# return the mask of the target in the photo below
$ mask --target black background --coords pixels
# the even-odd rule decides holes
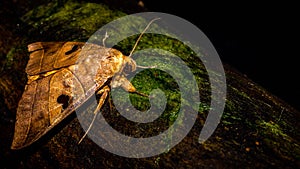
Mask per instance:
[[[297,48],[299,41],[297,34],[300,29],[297,30],[296,25],[299,20],[297,16],[296,4],[292,4],[280,2],[260,3],[262,2],[249,1],[224,3],[209,1],[171,1],[145,0],[144,3],[146,8],[153,12],[162,12],[172,14],[183,18],[196,25],[199,29],[205,33],[215,47],[222,61],[230,65],[246,75],[255,82],[262,86],[275,95],[284,100],[294,107],[300,110],[300,106],[298,100],[300,93],[298,88],[300,85],[298,72],[300,73]]]

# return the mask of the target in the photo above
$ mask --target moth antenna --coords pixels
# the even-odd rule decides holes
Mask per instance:
[[[156,66],[144,66],[136,65],[137,68],[145,69],[152,68],[156,68]]]
[[[98,114],[99,113],[95,113],[95,114],[91,123],[89,127],[78,143],[78,145],[81,143],[88,133],[92,127],[95,120]]]
[[[105,36],[102,41],[104,48],[105,46],[105,41],[109,36],[106,30],[105,35]]]
[[[133,52],[134,52],[134,51],[142,36],[149,27],[153,22],[160,19],[161,18],[155,18],[151,20],[142,32],[138,38],[135,44],[128,57],[131,57]]]

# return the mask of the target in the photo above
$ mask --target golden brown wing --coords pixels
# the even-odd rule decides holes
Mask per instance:
[[[120,56],[121,60],[117,60],[119,65],[123,64],[122,58],[122,54],[116,50],[93,44],[87,44],[80,42],[39,42],[28,45],[28,49],[31,53],[26,69],[28,76],[28,81],[18,107],[15,128],[14,138],[11,149],[19,149],[28,146],[44,135],[61,121],[69,115],[86,101],[112,77],[120,68],[116,69],[115,55]]]
[[[84,43],[76,42],[57,43],[53,42],[39,42],[28,45],[28,48],[31,53],[26,70],[30,78],[37,74],[42,74],[37,76],[38,78],[29,79],[30,83],[25,86],[25,90],[19,103],[17,110],[14,138],[11,148],[14,149],[19,149],[28,146],[40,138],[56,125],[80,106],[94,94],[108,79],[114,75],[114,72],[107,74],[104,76],[97,79],[98,85],[95,85],[95,72],[97,72],[97,68],[93,71],[94,66],[102,63],[106,65],[107,62],[103,62],[103,60],[107,61],[109,60],[105,59],[109,55],[104,47],[91,44],[86,46],[84,53],[79,55],[81,49]],[[73,46],[77,44],[77,48]]]
[[[16,120],[14,137],[12,145],[12,149],[18,149],[29,145],[38,139],[46,133],[57,124],[71,113],[89,97],[85,97],[85,93],[83,88],[80,82],[76,78],[70,70],[66,68],[63,68],[54,74],[48,76],[37,80],[27,85],[18,106]],[[78,98],[74,101],[73,98]],[[77,107],[73,106],[77,104]],[[76,88],[76,91],[73,89]]]
[[[29,61],[28,62],[26,69],[26,73],[31,76],[39,74],[58,69],[64,67],[72,65],[76,63],[80,52],[85,43],[81,42],[37,42],[28,45],[28,51],[31,52]]]

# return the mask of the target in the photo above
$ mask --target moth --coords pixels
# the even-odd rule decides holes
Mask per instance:
[[[121,87],[130,92],[145,95],[136,91],[135,87],[127,80],[123,72],[125,66],[129,66],[131,71],[135,71],[137,66],[135,61],[130,57],[143,33],[144,33],[151,23],[159,18],[151,20],[139,37],[129,56],[125,56],[119,51],[115,49],[93,44],[81,42],[37,42],[28,45],[28,50],[30,54],[29,60],[27,64],[26,70],[28,81],[18,106],[17,111],[14,136],[11,149],[20,149],[28,146],[35,142],[78,108],[92,96],[96,93],[100,96],[99,102],[94,112],[96,118],[96,113],[100,110],[108,95],[111,88]],[[89,72],[89,68],[94,66],[94,64],[99,64],[99,69],[94,73]],[[89,60],[91,55],[93,57],[94,63]],[[86,136],[88,130],[79,142]],[[79,54],[83,52],[84,50],[84,54]]]

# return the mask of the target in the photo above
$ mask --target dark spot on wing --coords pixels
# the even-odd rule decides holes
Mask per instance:
[[[68,55],[78,50],[79,48],[79,46],[78,45],[74,45],[71,50],[70,50],[66,52],[65,51],[65,55]]]
[[[57,98],[57,102],[62,104],[63,109],[66,109],[69,105],[70,100],[70,96],[62,94],[63,95],[61,95]]]

